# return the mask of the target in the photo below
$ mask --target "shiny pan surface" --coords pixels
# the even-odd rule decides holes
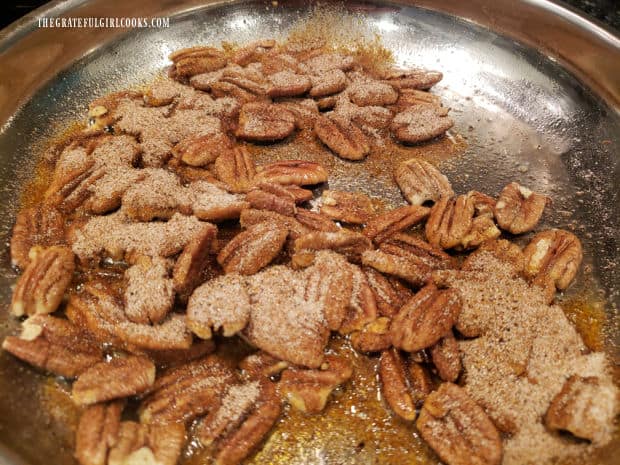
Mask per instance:
[[[517,180],[553,199],[552,214],[545,214],[543,228],[558,226],[571,229],[584,241],[585,267],[568,297],[586,293],[589,299],[600,301],[606,312],[605,336],[608,353],[618,362],[620,285],[620,220],[620,39],[611,32],[554,3],[540,0],[421,1],[415,2],[349,2],[341,9],[361,20],[363,35],[378,33],[399,64],[420,66],[443,71],[445,79],[433,89],[444,101],[456,123],[454,133],[465,148],[460,156],[442,163],[442,168],[458,193],[477,188],[495,196],[508,181]],[[85,118],[86,104],[96,96],[149,81],[166,65],[170,51],[197,44],[217,44],[223,40],[239,43],[266,37],[281,38],[312,10],[306,2],[266,2],[138,0],[134,2],[69,0],[52,2],[0,32],[0,243],[0,338],[16,330],[17,323],[7,314],[15,273],[10,264],[7,244],[23,187],[46,141],[72,121]],[[42,385],[45,379],[4,353],[0,353],[0,464],[65,464],[71,455],[71,444],[65,444],[61,403],[46,409]],[[37,16],[99,17],[170,17],[169,29],[38,29]],[[329,181],[332,187],[364,190],[397,201],[401,197],[394,186],[358,168],[342,169]],[[317,454],[305,452],[294,463],[327,463],[319,448],[337,447],[337,434],[331,444],[317,444]],[[341,463],[383,463],[370,456],[357,460],[343,457]]]

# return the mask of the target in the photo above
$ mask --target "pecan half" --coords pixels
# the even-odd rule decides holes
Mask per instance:
[[[295,128],[295,116],[289,111],[283,108],[269,103],[253,102],[242,106],[239,116],[239,121],[236,136],[242,139],[254,141],[273,141],[283,139],[290,135]]]
[[[385,240],[395,233],[403,231],[414,225],[419,223],[425,219],[429,214],[430,210],[425,207],[412,205],[397,208],[386,213],[380,214],[373,217],[367,222],[363,232],[366,236],[378,244]]]
[[[250,191],[246,196],[246,200],[252,208],[263,210],[270,210],[286,216],[292,216],[297,212],[296,203],[296,198],[287,188],[287,186],[283,186],[276,184],[262,183],[256,188]],[[305,189],[297,188],[301,190]]]
[[[285,100],[276,102],[276,106],[282,106],[292,113],[295,117],[295,126],[299,129],[312,129],[315,121],[319,114],[319,108],[316,101],[309,99],[302,99],[304,100],[292,99],[290,100],[286,99]]]
[[[273,74],[268,77],[271,85],[267,92],[268,96],[273,98],[282,97],[294,97],[306,93],[312,86],[312,80],[307,76],[302,74],[298,74],[288,70],[284,70]]]
[[[331,190],[326,190],[322,192],[320,212],[333,219],[353,224],[364,224],[374,213],[374,208],[371,199],[365,194],[358,192],[351,192]]]
[[[449,181],[435,166],[424,160],[413,158],[399,164],[396,169],[394,175],[396,182],[407,200],[413,205],[421,205],[429,201],[435,202],[442,197],[452,197],[454,194]]]
[[[370,142],[367,136],[353,123],[349,119],[336,115],[325,116],[321,115],[316,120],[314,126],[314,130],[318,138],[331,150],[343,159],[352,160],[362,160],[370,153]]]
[[[226,58],[223,52],[213,47],[193,47],[179,50],[171,54],[169,58],[173,63],[173,68],[175,76],[182,78],[188,78],[198,74],[215,71],[226,66],[227,62]]]
[[[558,229],[553,229],[536,234],[523,251],[525,258],[525,275],[535,283],[543,287],[552,286],[560,290],[566,289],[572,282],[580,266],[583,256],[581,243],[575,235],[567,231]]]
[[[10,244],[11,258],[12,264],[18,266],[23,269],[29,264],[30,260],[28,256],[31,248],[36,245],[43,246],[48,246],[60,244],[64,237],[64,220],[61,214],[55,208],[38,206],[22,210],[18,213],[12,233]]]
[[[311,72],[316,73],[337,69],[343,71],[347,71],[353,68],[355,61],[352,56],[344,55],[337,53],[320,53],[304,61],[303,66]]]
[[[418,89],[425,90],[429,89],[443,78],[443,76],[441,72],[422,69],[405,69],[393,68],[384,72],[382,77],[391,85],[397,89]]]
[[[45,204],[56,208],[64,213],[69,213],[81,206],[93,193],[93,188],[98,180],[105,176],[106,172],[106,168],[97,166],[96,161],[92,159],[80,165],[56,174],[53,179],[44,196],[45,200]]]
[[[340,334],[348,334],[352,332],[361,330],[368,324],[377,318],[377,307],[373,292],[368,283],[366,276],[358,266],[351,265],[353,276],[353,291],[351,294],[351,298],[347,307],[347,311],[344,319],[338,330]]]
[[[240,362],[239,367],[242,371],[242,375],[249,380],[260,379],[277,375],[289,366],[288,362],[280,360],[264,352],[260,351],[246,357]]]
[[[416,423],[417,428],[423,438],[447,465],[499,465],[502,457],[502,444],[500,436],[497,430],[482,408],[475,403],[462,388],[450,383],[443,383],[438,390],[430,394],[426,400]]]
[[[249,414],[236,430],[230,432],[216,443],[218,451],[215,457],[215,464],[220,465],[235,465],[240,463],[255,450],[256,447],[261,443],[273,426],[279,417],[282,411],[282,406],[281,402],[277,397],[274,386],[269,382],[261,383],[261,395]]]
[[[132,266],[125,271],[125,277],[127,284],[124,295],[125,313],[130,320],[136,323],[160,323],[166,316],[173,306],[175,295],[173,281],[169,277],[169,263],[164,259],[157,257],[152,258],[145,256],[140,256]]]
[[[426,225],[425,231],[427,240],[433,245],[441,247],[445,249],[455,247],[459,244],[462,238],[471,228],[471,224],[474,213],[474,207],[473,202],[467,196],[459,196],[455,198],[441,198],[433,207]]]
[[[428,284],[410,299],[393,319],[390,328],[393,345],[409,352],[415,352],[431,346],[436,343],[449,332],[459,315],[461,308],[461,302],[457,291],[451,289],[440,290],[433,284]]]
[[[515,276],[523,272],[525,264],[525,257],[519,246],[507,240],[501,239],[497,240],[492,240],[484,242],[480,247],[473,252],[469,254],[462,264],[461,269],[467,271],[484,271],[485,267],[488,266],[485,262],[485,257],[489,254],[498,259],[511,265],[514,271]]]
[[[253,157],[245,147],[241,146],[230,150],[226,150],[219,156],[215,162],[215,171],[219,180],[223,182],[229,187],[232,192],[246,192],[251,188],[254,176],[257,174]]]
[[[414,236],[402,233],[398,233],[380,244],[379,249],[366,251],[362,256],[362,263],[384,273],[398,277],[416,286],[420,286],[429,281],[434,270],[450,268],[454,266],[454,260],[441,250]]]
[[[135,395],[145,391],[155,382],[155,367],[152,361],[146,357],[134,356],[129,356],[125,358],[118,357],[108,362],[101,362],[88,369],[79,375],[72,388],[72,398],[77,404],[87,405]]]
[[[301,209],[296,212],[295,218],[300,224],[310,230],[328,232],[337,232],[341,230],[331,219],[319,213]]]
[[[236,272],[245,275],[250,275],[255,273],[267,265],[280,253],[288,235],[288,230],[279,224],[259,223],[238,234],[229,242],[224,247],[217,256],[217,261],[223,268],[226,273]]]
[[[398,98],[398,94],[391,85],[376,81],[372,81],[368,82],[363,82],[355,83],[349,87],[348,92],[350,98],[353,103],[359,106],[382,106],[394,104]]]
[[[258,172],[255,179],[257,183],[263,182],[287,185],[293,184],[298,186],[319,184],[327,181],[328,175],[327,171],[318,163],[300,160],[287,160],[272,163],[259,167]]]
[[[299,266],[305,263],[311,263],[316,252],[320,250],[332,250],[344,255],[352,261],[359,262],[363,253],[372,247],[370,240],[363,234],[342,229],[337,232],[314,231],[302,236],[295,240],[294,248],[297,258],[293,258],[294,262]]]
[[[495,217],[499,226],[503,229],[513,234],[521,234],[532,230],[536,226],[542,215],[545,207],[548,201],[547,197],[534,192],[515,182],[513,182],[504,187],[495,206]]]
[[[184,302],[198,285],[202,282],[203,278],[202,274],[210,260],[210,255],[211,247],[216,238],[217,232],[217,226],[206,224],[202,232],[191,240],[184,248],[178,258],[174,267],[172,277],[174,289]]]
[[[351,377],[353,372],[351,364],[343,358],[332,355],[327,355],[321,368],[312,370],[296,368],[289,368],[283,372],[279,386],[280,392],[294,408],[306,413],[318,413],[324,409],[330,395],[337,386],[343,384]]]
[[[564,384],[561,391],[554,397],[544,417],[544,421],[547,427],[553,430],[568,431],[577,437],[589,440],[596,444],[602,444],[611,438],[613,431],[612,425],[618,408],[618,400],[612,385],[603,383],[596,377],[584,377],[573,375]]]
[[[462,365],[457,342],[452,332],[450,330],[447,335],[440,339],[440,341],[430,348],[430,352],[433,363],[435,366],[440,377],[444,381],[455,382],[461,373]]]
[[[389,329],[390,323],[390,319],[386,317],[380,317],[375,320],[367,324],[361,330],[352,332],[350,338],[352,347],[359,352],[367,353],[368,352],[377,352],[389,349],[391,346],[391,338]]]
[[[188,301],[187,312],[187,325],[192,332],[203,339],[211,339],[213,330],[222,329],[224,337],[229,337],[244,329],[249,320],[251,308],[249,297],[242,277],[237,274],[228,274],[208,281],[195,290]]]
[[[231,58],[232,62],[242,66],[246,66],[251,63],[257,60],[260,55],[266,51],[266,49],[272,49],[276,44],[275,40],[271,39],[262,39],[251,43],[235,51]]]
[[[72,279],[75,266],[74,254],[69,248],[61,246],[53,246],[46,248],[35,246],[30,251],[29,257],[30,262],[16,284],[11,303],[11,313],[16,316],[51,313],[57,310]]]
[[[81,416],[79,422],[76,433],[75,446],[75,456],[81,465],[107,465],[108,451],[117,443],[121,423],[120,421],[124,403],[120,401],[116,401],[108,404],[98,404],[88,407]]]
[[[399,141],[409,143],[417,143],[426,141],[442,135],[454,125],[453,120],[447,116],[448,110],[442,107],[428,104],[419,104],[404,111],[397,114],[392,121],[391,128],[392,132]]]
[[[215,161],[223,151],[227,151],[232,150],[233,146],[232,142],[229,137],[222,133],[218,132],[217,133],[185,139],[178,143],[172,150],[173,155],[184,163],[191,166],[198,167],[205,166]]]
[[[330,330],[339,330],[345,318],[348,306],[351,300],[353,291],[353,268],[342,255],[329,251],[321,251],[316,254],[313,266],[307,269],[307,281],[305,292],[306,299],[318,301],[321,303],[326,322]]]
[[[241,87],[231,82],[220,81],[221,76],[220,74],[215,82],[210,78],[193,79],[193,86],[199,88],[209,88],[213,97],[220,98],[226,98],[231,99],[243,105],[251,103],[259,103],[268,104],[267,97],[262,93],[265,89],[261,89],[261,94],[256,94]]]
[[[88,335],[69,321],[45,315],[36,315],[22,322],[22,331],[19,337],[7,336],[2,344],[2,348],[16,357],[34,366],[58,375],[70,378],[75,377],[93,365],[101,361],[103,356],[102,351]]]
[[[220,394],[225,387],[236,380],[236,375],[229,365],[222,359],[214,355],[210,355],[201,359],[170,369],[157,378],[146,397],[142,401],[138,412],[142,423],[151,424],[165,424],[190,421],[206,413],[217,405]]]
[[[328,96],[340,92],[346,88],[346,76],[343,71],[336,69],[332,69],[310,77],[312,85],[309,95],[314,98],[319,98]]]
[[[378,310],[381,316],[391,317],[395,315],[402,306],[413,294],[413,292],[396,279],[386,277],[372,267],[364,266],[363,270],[366,275],[369,284],[375,296]]]
[[[268,88],[268,83],[265,77],[261,71],[253,67],[242,68],[234,65],[228,65],[222,72],[221,82],[232,84],[259,97],[263,97],[266,93]]]
[[[187,349],[191,346],[192,340],[191,334],[185,324],[185,319],[183,315],[175,314],[169,315],[161,324],[153,325],[135,323],[128,320],[122,307],[107,286],[96,283],[90,283],[85,285],[82,293],[71,297],[66,312],[69,319],[79,326],[85,328],[99,340],[127,350],[142,352],[137,349],[157,350],[180,350]]]
[[[262,223],[278,223],[284,226],[289,232],[289,237],[293,240],[310,232],[309,228],[308,228],[303,225],[295,218],[271,211],[265,210],[247,209],[242,211],[240,218],[240,224],[242,227],[247,229],[255,225]],[[298,210],[302,212],[306,210]]]
[[[143,464],[174,465],[178,463],[185,441],[185,429],[183,425],[144,425],[131,421],[125,421],[120,424],[118,440],[114,446],[110,448],[107,465]]]
[[[425,369],[414,361],[407,361],[397,349],[393,348],[382,352],[379,364],[379,377],[381,384],[381,391],[391,409],[400,417],[406,420],[413,421],[416,417],[416,404],[421,404],[432,390],[431,380]]]

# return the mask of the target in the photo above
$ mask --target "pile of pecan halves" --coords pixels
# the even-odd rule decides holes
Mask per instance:
[[[47,158],[55,164],[50,185],[38,205],[19,212],[11,241],[12,261],[22,272],[14,291],[10,312],[22,319],[20,335],[5,338],[2,348],[39,369],[72,380],[72,399],[84,409],[76,432],[76,459],[83,465],[140,463],[175,465],[190,437],[213,452],[214,464],[239,464],[255,450],[280,418],[285,404],[313,415],[324,410],[334,389],[350,380],[353,365],[343,356],[325,354],[331,334],[340,333],[359,353],[380,354],[378,369],[384,398],[395,415],[416,423],[419,431],[446,463],[500,463],[502,447],[498,431],[485,413],[457,383],[463,369],[453,329],[462,305],[457,291],[433,284],[433,272],[461,267],[453,252],[484,250],[522,263],[522,275],[552,299],[557,289],[565,289],[575,276],[582,257],[580,241],[568,231],[552,230],[536,234],[524,251],[498,238],[502,230],[514,235],[531,231],[540,219],[548,199],[514,182],[506,186],[496,199],[476,191],[456,196],[448,179],[427,161],[413,158],[398,165],[393,176],[409,204],[378,213],[371,198],[360,192],[323,190],[319,196],[311,188],[329,181],[327,169],[312,161],[288,160],[257,166],[246,144],[279,142],[307,130],[338,157],[361,161],[371,152],[378,137],[389,137],[404,143],[419,143],[444,134],[453,124],[438,99],[427,90],[442,78],[440,72],[395,69],[366,70],[351,56],[314,50],[294,52],[267,39],[230,52],[205,46],[174,52],[169,74],[145,91],[119,92],[90,104],[90,126],[55,147]],[[232,337],[240,337],[258,350],[235,365],[213,352]],[[121,419],[128,399],[138,405],[136,421]],[[214,224],[239,222],[241,229],[232,238]],[[466,423],[469,428],[459,433],[453,424]]]

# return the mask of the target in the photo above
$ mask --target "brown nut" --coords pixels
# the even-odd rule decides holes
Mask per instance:
[[[93,188],[98,180],[105,176],[106,172],[106,168],[97,166],[96,161],[92,159],[87,162],[74,168],[63,171],[55,175],[50,185],[46,191],[44,197],[45,204],[55,208],[64,213],[70,213],[84,204],[89,197],[93,194]]]
[[[310,77],[312,85],[309,95],[314,98],[319,98],[328,96],[340,92],[346,88],[346,76],[343,71],[336,69],[332,69]]]
[[[202,339],[211,339],[213,331],[221,329],[225,337],[230,337],[244,329],[249,321],[251,309],[250,300],[242,277],[236,273],[222,276],[209,280],[195,290],[188,301],[187,310],[187,325],[192,332]]]
[[[103,354],[99,346],[83,331],[70,322],[66,320],[45,315],[36,315],[22,322],[22,330],[19,337],[11,336],[6,337],[2,344],[2,348],[16,357],[32,365],[60,376],[74,378],[87,369],[102,360]]]
[[[307,269],[307,279],[305,293],[305,299],[320,302],[323,308],[323,313],[329,330],[338,330],[344,321],[353,291],[353,269],[344,256],[328,250],[318,252],[314,258],[313,266]]]
[[[256,170],[253,157],[245,147],[241,146],[230,150],[225,150],[220,155],[215,162],[215,171],[219,180],[226,184],[232,192],[246,192],[252,187],[254,177],[256,174]]]
[[[255,180],[257,183],[262,182],[289,185],[293,184],[298,186],[319,184],[327,181],[328,175],[327,171],[320,164],[312,162],[300,160],[287,160],[272,163],[259,167]]]
[[[372,352],[377,352],[389,349],[391,346],[391,338],[389,329],[390,323],[390,319],[386,317],[380,317],[375,320],[365,325],[363,329],[351,333],[351,338],[350,338],[352,347],[359,352],[365,353]]]
[[[320,115],[316,120],[314,126],[314,130],[318,138],[331,150],[343,159],[350,160],[362,160],[370,153],[370,142],[367,136],[353,123],[349,120],[343,117],[335,115],[326,116]]]
[[[441,106],[441,101],[440,97],[425,91],[418,90],[411,88],[399,89],[399,97],[396,103],[388,108],[396,113],[402,112],[410,107],[420,104],[430,104],[436,106]]]
[[[283,139],[290,135],[295,128],[295,116],[290,111],[272,104],[257,102],[244,104],[239,115],[239,122],[236,134],[237,138],[254,141],[274,141]]]
[[[293,240],[301,236],[310,232],[310,229],[301,224],[299,221],[292,217],[281,214],[273,211],[253,209],[244,209],[240,216],[240,223],[241,227],[247,229],[255,225],[262,223],[279,223],[289,231],[289,238]]]
[[[227,61],[223,52],[213,47],[194,47],[177,50],[168,57],[173,63],[173,68],[175,76],[182,78],[188,78],[198,74],[215,71],[226,66]]]
[[[251,227],[235,236],[231,241],[227,243],[217,256],[217,261],[223,268],[226,273],[236,272],[245,275],[252,275],[269,264],[280,252],[286,240],[289,231],[280,224],[261,223]]]
[[[554,397],[544,417],[545,426],[553,430],[568,431],[577,437],[589,440],[596,444],[604,444],[610,439],[613,432],[613,425],[615,414],[618,409],[618,402],[613,385],[603,383],[596,377],[584,377],[573,375],[566,382],[559,393]]]
[[[400,417],[406,420],[413,421],[416,417],[416,405],[423,402],[432,389],[430,377],[424,368],[414,361],[406,361],[401,353],[397,349],[393,348],[382,352],[379,364],[379,377],[381,384],[381,391],[391,409]]]
[[[194,87],[199,88],[207,87],[211,90],[211,95],[217,99],[222,98],[232,99],[242,105],[250,103],[268,103],[266,95],[256,94],[245,89],[231,82],[227,82],[219,80],[214,81],[211,79],[199,79],[197,75],[193,81]],[[219,75],[217,79],[221,79]]]
[[[359,262],[363,252],[370,249],[372,245],[369,239],[362,234],[342,229],[337,232],[314,231],[302,236],[295,240],[294,249],[298,259],[302,259],[298,265],[305,261],[301,258],[307,254],[313,258],[317,250],[332,250],[342,254],[352,261]]]
[[[220,81],[224,83],[229,83],[238,87],[259,97],[263,97],[266,93],[268,88],[268,83],[264,75],[258,70],[250,67],[244,68],[233,66],[229,66],[222,70],[222,74]]]
[[[451,383],[443,383],[438,390],[430,394],[426,400],[416,423],[417,428],[423,438],[447,465],[500,465],[502,457],[502,444],[500,436],[497,430],[482,408],[475,403],[463,389]]]
[[[429,201],[436,202],[442,197],[452,197],[454,194],[449,181],[435,166],[424,160],[413,158],[399,164],[396,169],[394,175],[396,182],[406,199],[413,205],[421,205]]]
[[[264,379],[265,378],[277,375],[289,366],[288,362],[280,360],[264,352],[260,351],[244,358],[239,364],[243,377],[250,380]]]
[[[10,243],[11,257],[12,264],[18,266],[22,269],[26,268],[30,261],[28,256],[31,248],[36,245],[43,246],[57,245],[63,240],[64,232],[64,221],[62,216],[55,208],[38,206],[22,210],[18,213],[15,225],[13,229]]]
[[[161,425],[144,425],[131,421],[125,421],[120,424],[117,443],[109,450],[108,465],[143,464],[174,465],[178,463],[185,441],[185,427],[179,424]]]
[[[237,377],[231,367],[220,358],[214,355],[210,355],[171,369],[159,376],[142,402],[138,411],[141,422],[147,424],[166,424],[190,421],[206,413],[217,404],[220,394],[224,387],[236,381]]]
[[[385,81],[397,89],[418,89],[425,90],[429,89],[435,84],[441,80],[443,76],[441,72],[422,69],[404,69],[395,68],[385,71],[382,77],[386,80]]]
[[[536,234],[525,248],[523,252],[525,257],[525,267],[524,272],[527,278],[531,279],[534,283],[543,287],[551,285],[560,290],[566,289],[572,282],[580,266],[583,256],[581,243],[575,235],[567,231],[557,229],[553,229]]]
[[[364,266],[363,270],[366,275],[369,284],[375,296],[378,310],[381,316],[391,317],[395,315],[402,306],[414,293],[395,278],[388,278],[373,268],[368,266]]]
[[[485,268],[485,257],[489,254],[503,262],[510,264],[514,271],[515,276],[519,275],[523,272],[525,264],[525,257],[519,246],[507,240],[500,239],[498,240],[492,240],[484,242],[480,247],[473,252],[469,254],[462,264],[461,269],[467,271],[483,271]]]
[[[75,446],[75,456],[81,465],[107,465],[107,460],[109,449],[113,447],[117,442],[120,429],[120,421],[124,403],[120,401],[116,401],[108,404],[98,404],[88,407],[81,416],[79,422],[76,433]]]
[[[436,368],[440,378],[444,381],[455,382],[459,376],[462,370],[462,366],[461,359],[457,342],[451,330],[447,335],[440,339],[440,341],[431,347],[430,351],[432,360]]]
[[[250,191],[246,196],[246,200],[252,208],[260,210],[268,210],[276,212],[282,215],[292,216],[297,212],[296,204],[296,200],[293,194],[288,191],[285,186],[281,186],[277,184],[262,183],[256,188]]]
[[[87,405],[135,395],[146,391],[155,382],[155,367],[152,361],[145,357],[129,356],[125,358],[116,358],[108,362],[101,362],[93,366],[79,375],[72,388],[72,397],[75,402],[82,405]]]
[[[374,242],[378,244],[385,240],[394,234],[405,230],[412,226],[421,222],[429,215],[430,210],[425,207],[412,205],[397,208],[386,213],[380,214],[373,217],[366,223],[363,233]]]
[[[353,273],[353,290],[344,319],[338,330],[340,334],[348,334],[352,332],[361,330],[368,324],[376,319],[378,314],[374,294],[368,283],[366,276],[359,267],[351,264],[351,269]]]
[[[276,103],[276,106],[281,106],[291,112],[295,117],[295,125],[297,129],[312,129],[315,121],[319,114],[319,108],[316,101],[309,99],[305,99],[301,100],[297,99],[285,99]]]
[[[325,71],[334,70],[348,71],[353,68],[355,61],[352,56],[344,55],[337,53],[319,53],[306,60],[303,64],[305,68],[314,73],[320,73]]]
[[[210,251],[217,234],[217,226],[206,224],[202,232],[191,240],[184,248],[178,258],[174,267],[172,276],[174,291],[180,296],[182,300],[186,301],[197,286],[202,282],[203,278],[202,274],[210,260]]]
[[[520,234],[530,231],[535,228],[543,213],[545,207],[548,201],[547,197],[534,192],[515,182],[512,182],[505,187],[500,194],[494,210],[495,217],[499,226],[504,230],[508,231],[513,234]]]
[[[445,249],[454,248],[461,245],[464,237],[472,230],[472,226],[475,209],[474,208],[474,199],[466,195],[460,195],[455,198],[444,197],[438,200],[432,208],[427,222],[425,228],[425,232],[428,242],[435,246]]]
[[[160,323],[172,308],[175,296],[173,281],[169,277],[169,263],[164,259],[157,257],[151,258],[146,256],[142,256],[137,259],[135,264],[130,267],[125,271],[126,287],[124,295],[125,313],[130,320],[136,323],[146,324],[151,323]]]
[[[461,309],[461,302],[458,292],[452,289],[440,290],[433,284],[428,284],[412,297],[401,309],[393,319],[390,328],[393,346],[411,352],[415,352],[432,346],[448,333],[457,319]]]
[[[362,257],[362,263],[384,273],[398,277],[416,286],[420,286],[429,281],[433,271],[453,267],[455,263],[451,257],[439,249],[414,236],[402,233],[398,233],[381,243],[378,250],[373,250],[365,252]]]
[[[261,391],[258,399],[240,425],[219,439],[216,445],[217,450],[214,465],[237,465],[253,452],[258,445],[262,442],[278,419],[282,411],[282,405],[271,382],[266,381],[261,383]]]
[[[382,106],[394,104],[398,98],[398,92],[390,85],[385,83],[374,81],[362,82],[355,83],[348,88],[348,93],[351,100],[354,104],[362,107],[367,106]]]
[[[331,190],[326,190],[322,192],[320,212],[330,218],[352,224],[364,224],[374,213],[374,208],[371,199],[365,194],[358,192],[351,192]]]
[[[232,142],[229,137],[219,132],[214,134],[185,139],[178,143],[172,150],[173,155],[184,163],[191,166],[198,167],[202,167],[214,162],[220,155],[224,151],[232,150],[233,146]]]
[[[245,66],[257,60],[259,56],[265,52],[265,49],[272,49],[276,44],[275,40],[271,39],[262,39],[251,43],[235,51],[231,58],[231,61],[241,66]]]
[[[442,135],[454,125],[453,120],[447,116],[448,110],[442,107],[426,104],[419,104],[404,111],[397,114],[394,118],[391,125],[391,129],[394,135],[399,141],[409,143],[417,143],[426,141]]]
[[[52,313],[57,310],[72,279],[75,266],[73,253],[69,248],[61,246],[53,246],[46,248],[35,246],[30,251],[30,262],[17,282],[12,296],[11,309],[12,314],[16,316]]]
[[[344,383],[351,377],[353,372],[351,364],[343,358],[332,355],[327,355],[323,364],[320,369],[312,369],[289,368],[283,372],[279,386],[280,392],[293,407],[305,413],[319,413],[325,408],[329,397],[336,387]]]
[[[335,232],[340,231],[340,228],[329,218],[319,213],[310,211],[309,210],[299,209],[294,218],[304,227],[312,231]]]
[[[308,76],[301,74],[297,74],[288,70],[284,70],[269,76],[269,80],[271,84],[267,92],[267,95],[272,98],[285,97],[293,97],[301,95],[307,92],[312,86],[312,81]]]

